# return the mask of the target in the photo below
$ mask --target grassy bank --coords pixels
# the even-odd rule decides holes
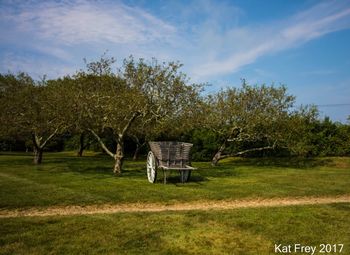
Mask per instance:
[[[194,166],[200,168],[192,174],[191,182],[184,184],[179,183],[177,173],[172,174],[167,185],[163,185],[160,180],[155,184],[148,183],[145,171],[145,161],[132,162],[126,161],[124,174],[120,177],[113,176],[112,169],[113,162],[110,158],[102,155],[92,155],[81,158],[75,157],[73,153],[46,153],[42,166],[33,166],[31,155],[24,154],[14,154],[0,155],[0,208],[17,208],[39,206],[112,203],[145,202],[172,203],[185,201],[212,200],[251,198],[264,198],[294,196],[334,196],[350,193],[350,158],[293,159],[231,159],[224,161],[217,167],[211,167],[209,163],[201,162],[194,162]]]

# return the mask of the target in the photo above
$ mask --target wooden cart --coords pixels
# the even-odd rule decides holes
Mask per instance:
[[[157,173],[157,169],[162,169],[164,178],[164,184],[166,184],[167,178],[167,171],[171,170],[175,170],[179,171],[180,175],[180,181],[183,183],[188,181],[190,177],[192,170],[196,169],[191,166],[190,157],[190,150],[193,144],[181,142],[174,142],[164,141],[160,142],[149,142],[150,150],[147,157],[147,176],[150,183],[154,183],[156,181]]]

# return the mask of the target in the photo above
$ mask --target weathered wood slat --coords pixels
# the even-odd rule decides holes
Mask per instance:
[[[182,168],[180,167],[181,168],[173,167],[162,166],[159,168],[162,168],[168,170],[195,170],[196,168],[190,166],[186,166]]]
[[[160,142],[149,142],[149,145],[157,161],[158,168],[163,169],[164,183],[166,183],[166,174],[167,170],[177,170],[181,172],[181,181],[184,182],[188,181],[192,170],[197,169],[191,166],[190,157],[190,151],[193,145],[193,144],[189,143],[177,142],[162,141]]]
[[[190,159],[190,150],[192,146],[193,145],[188,143],[174,142],[149,142],[152,151],[156,156],[159,160],[163,161],[174,160],[182,160],[189,161]]]

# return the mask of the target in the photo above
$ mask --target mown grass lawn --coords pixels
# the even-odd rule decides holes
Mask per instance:
[[[173,212],[153,213],[127,213],[103,215],[77,216],[0,219],[0,254],[274,254],[274,244],[291,245],[298,244],[316,246],[319,252],[320,244],[344,244],[342,254],[350,254],[350,204],[332,204],[334,205],[310,206],[302,206],[216,211],[194,211],[177,213]]]
[[[152,202],[169,204],[202,200],[231,200],[245,198],[261,198],[307,196],[334,196],[350,193],[350,158],[291,159],[282,158],[276,159],[231,159],[221,162],[220,166],[214,167],[205,162],[194,162],[193,165],[200,168],[192,174],[191,182],[183,184],[179,182],[177,173],[172,174],[167,185],[162,185],[161,172],[159,176],[159,182],[151,185],[147,180],[144,160],[135,162],[126,161],[124,174],[119,177],[114,176],[112,172],[113,161],[108,157],[103,155],[92,155],[81,158],[75,157],[73,153],[66,153],[45,153],[43,165],[38,166],[32,165],[32,158],[30,154],[10,154],[0,155],[0,208],[20,208],[38,206],[42,207],[56,205],[79,205],[109,203]]]
[[[337,204],[226,210],[219,210],[176,212],[102,214],[73,216],[0,218],[0,254],[274,254],[274,244],[291,245],[298,243],[305,245],[315,245],[319,251],[321,244],[344,244],[342,254],[350,254],[350,203]],[[46,153],[42,166],[33,166],[31,155],[23,154],[0,154],[0,209],[22,209],[30,207],[45,207],[61,205],[116,204],[120,203],[151,202],[167,204],[196,201],[231,200],[246,198],[269,198],[305,196],[333,196],[350,194],[350,158],[288,159],[231,159],[224,161],[217,167],[211,167],[209,163],[195,161],[193,165],[200,169],[192,175],[192,182],[180,184],[174,173],[166,186],[161,183],[161,174],[156,184],[148,183],[145,171],[145,161],[126,161],[124,174],[120,177],[114,176],[111,170],[113,163],[107,156],[90,154],[80,159],[70,153]]]

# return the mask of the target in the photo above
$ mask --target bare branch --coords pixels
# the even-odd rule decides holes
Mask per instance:
[[[122,131],[121,135],[123,136],[128,130],[133,122],[140,114],[139,112],[134,112],[134,113],[131,118],[130,118],[125,126]]]
[[[115,158],[115,154],[110,151],[106,146],[102,140],[97,134],[97,133],[94,132],[94,130],[90,129],[87,130],[90,131],[95,137],[101,146],[104,151],[109,155],[114,158]]]
[[[236,153],[224,155],[220,156],[220,159],[224,159],[224,158],[237,156],[245,154],[249,152],[260,151],[272,149],[275,149],[277,141],[276,140],[272,146],[268,146],[255,148],[244,150]]]
[[[41,149],[43,149],[46,145],[48,141],[49,141],[58,133],[59,129],[60,128],[56,128],[52,134],[51,132],[51,134],[40,146]]]

